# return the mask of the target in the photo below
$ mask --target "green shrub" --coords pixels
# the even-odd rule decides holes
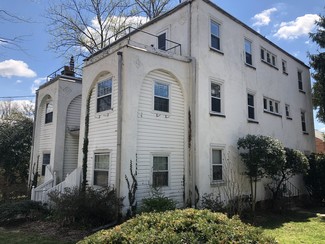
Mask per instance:
[[[14,221],[21,220],[34,219],[45,214],[47,214],[47,209],[39,202],[37,202],[29,200],[24,200],[22,201],[12,202],[8,202],[0,205],[0,223],[1,225],[5,224],[9,224]]]
[[[122,206],[122,198],[118,199],[114,189],[106,188],[96,189],[88,188],[85,192],[81,191],[77,188],[66,188],[64,193],[54,192],[49,194],[50,201],[52,202],[51,206],[53,210],[54,217],[61,222],[61,225],[67,225],[73,223],[95,227],[107,224],[117,220]]]
[[[212,193],[209,194],[205,193],[202,197],[201,204],[201,208],[203,209],[207,209],[212,211],[213,212],[223,212],[224,210],[224,204],[221,199],[220,194],[216,195]]]
[[[146,198],[142,200],[142,204],[140,210],[141,214],[143,212],[163,212],[168,210],[172,210],[176,209],[176,202],[173,200],[163,195],[165,194],[162,193],[158,191],[160,190],[154,189],[153,188],[152,195],[152,196],[148,198]]]
[[[274,239],[267,237],[262,234],[262,230],[243,223],[237,218],[229,218],[225,215],[221,213],[214,213],[208,210],[185,209],[183,210],[168,211],[163,213],[147,213],[143,214],[109,230],[103,230],[92,235],[79,242],[80,244],[93,243],[276,243]]]

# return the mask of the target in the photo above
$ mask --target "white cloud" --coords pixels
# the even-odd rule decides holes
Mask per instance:
[[[16,83],[19,84],[23,82],[22,80],[16,80]]]
[[[272,13],[277,11],[277,8],[272,8],[265,10],[260,13],[256,14],[252,19],[256,22],[253,23],[253,26],[258,26],[258,27],[262,26],[266,26],[270,23],[271,19],[270,17]]]
[[[10,59],[11,60],[6,60],[2,62],[0,62],[0,76],[10,78],[13,76],[24,77],[30,78],[36,76],[36,73],[28,67],[28,65],[24,62],[23,61]]]
[[[47,77],[42,77],[44,78],[38,78],[34,80],[32,85],[31,87],[31,91],[34,95],[36,92],[36,91],[39,87],[41,85],[47,81]]]
[[[286,22],[282,22],[279,27],[277,31],[274,35],[274,37],[276,37],[280,39],[284,39],[288,40],[296,39],[299,37],[309,34],[315,25],[315,20],[319,20],[319,16],[315,14],[306,14],[303,16],[297,17],[294,21]]]

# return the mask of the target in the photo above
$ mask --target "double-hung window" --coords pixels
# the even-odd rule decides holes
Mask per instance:
[[[166,46],[167,37],[166,37],[167,35],[165,31],[163,34],[162,32],[159,36],[158,34],[158,49],[162,50],[166,50],[167,48],[167,44]]]
[[[210,20],[210,41],[211,48],[218,50],[220,50],[220,24],[212,20]]]
[[[168,159],[169,159],[168,156],[153,156],[153,168],[152,183],[153,187],[159,187],[168,186],[169,177],[168,168],[169,170]]]
[[[279,108],[280,102],[277,101],[272,99],[266,98],[264,97],[263,99],[264,111],[276,114],[280,114]]]
[[[252,65],[253,64],[252,59],[252,42],[246,39],[245,40],[245,60],[246,64]]]
[[[285,105],[285,110],[286,118],[290,118],[289,119],[291,118],[290,105],[286,104]]]
[[[307,132],[306,125],[306,121],[305,112],[303,111],[301,111],[301,122],[302,130],[305,134]]]
[[[287,62],[284,60],[282,60],[282,71],[284,74],[288,74],[287,71]]]
[[[222,168],[222,150],[218,149],[212,149],[211,163],[212,171],[212,182],[220,181],[223,179]]]
[[[302,76],[302,72],[300,71],[297,72],[298,81],[298,85],[299,91],[303,91],[303,85]]]
[[[53,120],[53,102],[51,101],[47,103],[46,104],[45,119],[45,123],[48,124],[46,123],[51,123]]]
[[[50,164],[50,153],[44,153],[43,156],[42,164],[42,168],[41,175],[44,176],[45,176],[46,168],[46,166]]]
[[[211,112],[214,113],[222,113],[222,105],[221,88],[221,84],[215,83],[216,82],[211,82]]]
[[[255,111],[254,96],[253,94],[248,93],[247,96],[248,112],[248,119],[253,120],[255,120]]]
[[[106,152],[107,153],[95,153],[94,164],[94,185],[105,187],[108,186],[109,166],[110,154]]]
[[[100,82],[97,84],[97,112],[101,112],[103,111],[110,110],[112,107],[112,79],[108,79]]]
[[[155,82],[154,85],[154,110],[156,111],[169,112],[169,86],[170,85],[159,82]]]
[[[277,59],[276,55],[273,54],[269,51],[263,48],[261,48],[261,60],[272,66],[276,68],[277,66]]]

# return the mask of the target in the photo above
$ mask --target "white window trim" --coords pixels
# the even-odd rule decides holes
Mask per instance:
[[[172,94],[172,84],[168,82],[156,79],[154,79],[152,85],[152,113],[157,115],[162,114],[168,116],[172,113],[171,108],[172,108],[171,103],[172,105],[172,98],[171,100]],[[154,107],[155,105],[155,83],[158,83],[169,86],[168,87],[168,93],[169,107],[168,112],[157,110],[156,111]],[[159,97],[161,96],[156,96]],[[161,97],[164,98],[166,97]]]
[[[286,103],[285,106],[285,115],[287,119],[292,119],[291,113],[291,109],[290,105]],[[288,111],[289,115],[287,117],[287,108],[288,106]]]
[[[225,182],[224,178],[225,170],[224,171],[225,165],[224,166],[225,162],[225,150],[226,146],[223,144],[210,144],[210,155],[209,159],[210,169],[210,184],[213,185],[218,185]],[[212,165],[213,159],[213,150],[220,150],[221,152],[221,159],[222,165],[221,163],[222,169],[222,179],[220,180],[213,180],[213,163]]]
[[[91,181],[93,186],[96,188],[102,188],[102,186],[96,185],[94,184],[95,172],[95,155],[98,154],[109,154],[109,161],[108,170],[97,170],[100,171],[108,171],[108,183],[107,181],[108,186],[110,185],[111,171],[111,167],[112,151],[110,150],[106,150],[102,149],[104,150],[95,150],[93,153],[93,157],[92,161],[93,161],[92,177]]]
[[[220,53],[223,53],[222,42],[222,22],[219,20],[211,16],[210,15],[209,22],[209,26],[208,24],[209,30],[209,36],[208,41],[209,39],[209,45],[210,49],[214,50]],[[217,24],[218,26],[219,24],[219,49],[218,49],[214,47],[212,47],[211,42],[212,44],[211,34],[212,36],[211,29],[211,22],[213,22]]]
[[[225,101],[224,96],[225,90],[224,85],[224,81],[210,77],[209,82],[209,102],[210,114],[217,115],[225,116]],[[216,84],[220,86],[220,94],[221,92],[220,101],[221,105],[220,108],[221,112],[212,111],[212,106],[211,97],[212,99],[211,92],[211,83],[212,83]]]
[[[283,59],[282,59],[281,63],[282,69],[282,73],[287,75],[288,73],[287,61]],[[285,70],[283,68],[283,62],[285,65],[284,64]]]
[[[151,153],[151,170],[150,185],[153,186],[153,172],[154,174],[153,165],[153,158],[156,157],[167,157],[168,159],[168,185],[166,186],[160,186],[159,189],[170,189],[171,185],[171,173],[170,164],[170,153],[166,152],[153,152],[155,153]]]
[[[281,109],[281,102],[277,100],[269,98],[264,96],[263,99],[263,108],[264,112],[265,112],[276,115],[281,116],[282,116]],[[265,110],[264,105],[264,99],[268,100],[267,101],[267,107]],[[273,111],[270,110],[270,101],[272,101],[273,105]],[[275,111],[275,103],[279,104],[278,105],[278,112]]]
[[[254,67],[254,63],[253,52],[254,54],[253,45],[253,41],[250,39],[246,37],[244,37],[244,60],[245,64],[249,66]],[[251,52],[251,54],[252,64],[247,63],[246,60],[246,41],[249,42],[250,42]]]
[[[263,47],[262,47],[259,49],[264,50],[264,60],[261,56],[260,54],[260,59],[265,63],[277,69],[278,69],[277,66],[278,66],[277,61],[278,63],[277,57],[278,56],[274,54]],[[269,54],[270,58],[270,62],[267,61],[267,54]],[[273,56],[275,60],[275,64],[273,64],[273,59],[272,61]]]
[[[251,90],[247,90],[246,101],[247,99],[247,117],[248,121],[257,122],[258,122],[257,115],[257,111],[256,113],[257,109],[256,94],[256,92]],[[248,115],[248,106],[249,108],[248,101],[248,95],[252,95],[254,99],[254,115],[255,119],[249,118]]]
[[[303,79],[304,81],[303,76],[303,71],[299,69],[297,71],[297,77],[298,85],[298,89],[299,91],[304,93],[305,92],[304,87],[305,87],[304,84]],[[299,88],[300,83],[298,73],[302,74],[301,75],[301,83],[302,89]]]
[[[113,77],[111,76],[108,77],[103,79],[101,79],[98,81],[97,81],[96,85],[96,89],[94,89],[95,95],[94,93],[95,97],[95,106],[96,110],[95,110],[97,114],[105,113],[109,112],[109,113],[113,111],[114,110],[113,107],[113,101],[114,101],[113,97],[114,91],[113,93],[114,86]],[[104,96],[98,97],[98,85],[101,81],[102,82],[107,80],[111,80],[112,86],[112,90],[110,94],[111,96],[111,107],[110,109],[98,112],[96,111],[98,110],[97,105],[98,98],[104,97]],[[106,95],[105,96],[106,96],[110,95],[108,94]]]

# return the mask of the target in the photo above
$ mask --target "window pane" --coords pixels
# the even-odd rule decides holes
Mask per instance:
[[[162,50],[166,50],[166,33],[164,33],[158,36],[158,49]]]
[[[168,98],[169,96],[169,89],[168,85],[155,82],[154,93],[155,96],[158,96]]]
[[[214,182],[216,180],[222,180],[222,166],[220,165],[215,165],[211,166],[214,168],[212,168],[213,172],[213,178]]]
[[[212,164],[222,164],[222,161],[221,150],[212,150]]]
[[[153,170],[155,171],[164,170],[168,170],[168,157],[153,157]]]
[[[273,102],[271,101],[269,101],[269,109],[272,113],[273,111]]]
[[[275,112],[278,113],[279,113],[278,107],[278,103],[276,101],[275,104]]]
[[[289,117],[290,115],[289,109],[289,105],[287,105],[285,106],[286,112],[286,116]]]
[[[264,98],[263,101],[264,105],[264,109],[267,110],[267,99]]]
[[[262,48],[261,51],[261,59],[264,60],[265,58],[264,54],[264,50]]]
[[[53,120],[53,112],[49,112],[51,113],[46,113],[45,118],[45,123],[51,123]]]
[[[253,119],[255,119],[254,107],[248,107],[248,118]]]
[[[54,112],[53,111],[53,102],[52,101],[46,104],[46,113]]]
[[[214,97],[220,98],[220,92],[221,94],[220,89],[220,85],[213,83],[211,83],[211,96]]]
[[[95,169],[109,169],[109,154],[95,154]]]
[[[211,47],[215,48],[216,49],[220,50],[220,39],[218,37],[212,36],[211,37]]]
[[[213,112],[216,112],[221,113],[221,100],[218,98],[216,98],[212,97],[211,100],[211,108]]]
[[[97,112],[99,112],[111,109],[111,95],[108,95],[97,99]]]
[[[153,172],[153,187],[169,186],[168,185],[168,172]]]
[[[108,186],[108,171],[94,171],[94,185],[101,186],[105,187]]]
[[[165,112],[169,112],[169,99],[162,98],[158,97],[154,97],[154,110]]]
[[[252,64],[252,53],[251,46],[251,42],[247,40],[245,40],[245,49],[246,59],[246,63],[251,64]]]
[[[248,53],[246,53],[246,63],[252,65],[252,55]]]
[[[220,25],[213,21],[212,20],[210,25],[211,41],[211,47],[215,48],[219,50],[220,50],[220,37],[219,33],[220,29]]]
[[[46,167],[46,166],[50,164],[50,154],[43,154],[42,170],[41,175],[43,176],[45,175]]]
[[[112,93],[112,80],[110,79],[111,80],[106,80],[98,83],[98,87],[97,94],[98,97],[104,96]]]
[[[219,24],[215,23],[217,22],[211,21],[211,26],[210,24],[211,29],[209,30],[211,30],[211,34],[217,37],[219,37],[219,26],[220,28]]]
[[[276,61],[275,56],[272,56],[272,62],[273,66],[276,66]]]
[[[248,94],[248,105],[253,106],[254,106],[254,96],[250,94]]]

